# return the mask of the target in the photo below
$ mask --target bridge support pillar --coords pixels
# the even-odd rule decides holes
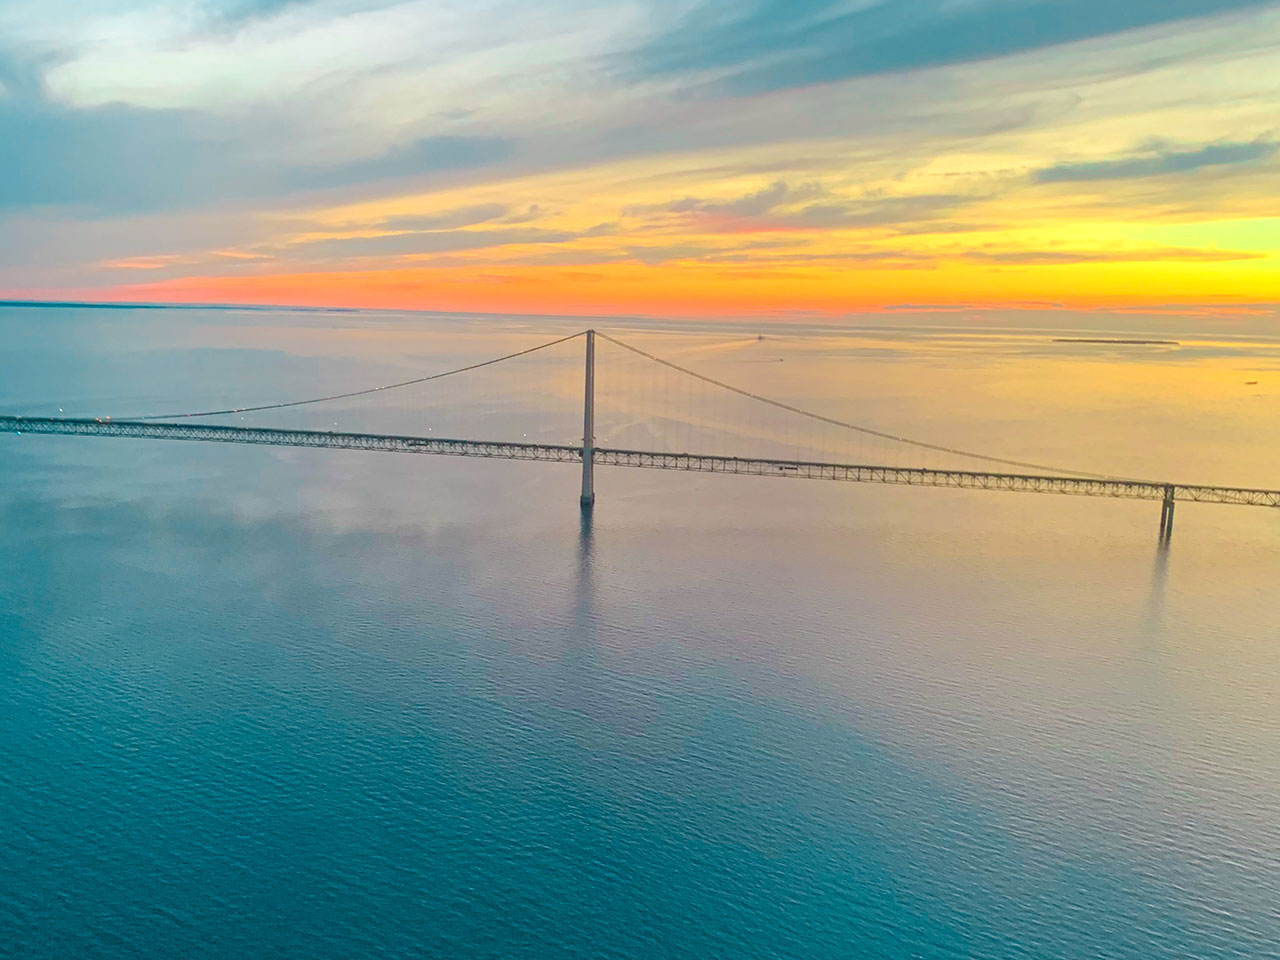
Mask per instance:
[[[585,365],[584,413],[584,425],[582,455],[582,483],[580,503],[585,508],[592,507],[595,498],[593,476],[594,442],[594,363],[595,331],[589,328],[586,332]]]
[[[1175,489],[1173,485],[1165,485],[1160,524],[1160,542],[1168,543],[1171,539],[1173,527],[1175,500]]]

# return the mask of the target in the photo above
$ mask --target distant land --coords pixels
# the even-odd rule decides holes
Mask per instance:
[[[28,300],[0,300],[0,307],[51,307],[72,308],[76,307],[110,309],[163,309],[165,305],[158,304],[99,302],[58,301]]]
[[[1070,338],[1062,337],[1052,339],[1056,343],[1078,343],[1124,345],[1173,345],[1180,346],[1180,342],[1175,340],[1149,339],[1088,338]]]
[[[284,310],[304,312],[342,313],[355,313],[362,312],[359,308],[337,307],[293,306],[226,304],[169,303],[77,301],[23,300],[0,299],[0,307],[27,307],[121,309],[192,310],[210,309],[263,311]]]

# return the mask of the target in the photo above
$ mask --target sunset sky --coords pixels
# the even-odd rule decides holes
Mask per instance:
[[[868,311],[973,308],[1176,312],[1189,314],[1276,313],[1280,297],[1280,3],[1246,0],[476,0],[463,4],[438,0],[6,0],[0,7],[0,297],[360,306],[460,311],[681,316],[842,317]]]

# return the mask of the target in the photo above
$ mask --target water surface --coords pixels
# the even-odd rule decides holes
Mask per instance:
[[[581,518],[574,466],[85,438],[1,436],[0,454],[0,955],[19,957],[876,957],[1280,957],[1280,647],[1274,585],[1280,575],[1280,517],[1259,509],[1182,504],[1171,549],[1157,548],[1158,504],[599,469],[597,509]],[[1016,457],[1161,479],[1277,486],[1280,343],[1246,327],[1192,332],[1169,323],[1178,347],[1052,343],[1053,329],[881,327],[766,336],[747,330],[616,329],[620,337],[721,378],[847,419]],[[404,379],[530,345],[574,328],[549,321],[275,312],[37,310],[0,310],[0,406],[5,412],[121,415],[287,399]],[[572,442],[580,432],[580,341],[522,360],[518,371],[245,422]],[[714,399],[602,347],[600,434],[620,446],[887,458],[889,449]]]

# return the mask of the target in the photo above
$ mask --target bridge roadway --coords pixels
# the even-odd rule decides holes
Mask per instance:
[[[1163,501],[1171,516],[1172,500],[1280,507],[1280,490],[1274,490],[1084,477],[900,467],[628,450],[595,446],[592,457],[597,464],[640,468],[869,483],[1041,493]],[[332,449],[346,449],[523,460],[582,463],[582,446],[357,433],[113,420],[0,416],[0,432],[181,440]]]

